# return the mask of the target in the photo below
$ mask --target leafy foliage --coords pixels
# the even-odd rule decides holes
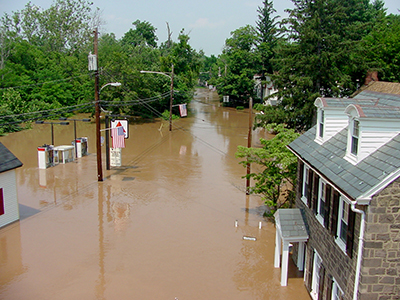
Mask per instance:
[[[364,50],[366,62],[370,64],[370,69],[378,70],[380,80],[392,82],[400,82],[400,38],[399,40],[400,32],[400,16],[391,14],[373,29],[363,40],[361,46]]]
[[[290,16],[284,21],[286,33],[286,40],[280,42],[275,50],[277,54],[275,61],[278,68],[273,77],[274,86],[279,89],[278,96],[281,100],[281,105],[275,108],[265,108],[263,119],[258,120],[261,125],[267,122],[276,121],[268,111],[278,110],[277,116],[287,116],[283,121],[291,127],[300,130],[309,128],[313,122],[314,110],[313,103],[316,97],[321,96],[332,97],[347,96],[355,91],[358,79],[365,74],[369,67],[364,60],[361,47],[361,41],[384,16],[383,2],[377,0],[373,5],[367,0],[360,1],[356,0],[349,1],[333,0],[298,0],[294,1],[295,8],[288,11]]]
[[[287,128],[282,124],[270,124],[264,128],[277,134],[271,140],[260,139],[263,148],[250,148],[239,146],[236,156],[245,159],[240,162],[245,168],[250,163],[259,165],[263,170],[259,173],[251,173],[245,177],[254,179],[255,185],[249,189],[250,193],[255,194],[261,194],[266,204],[275,210],[281,206],[287,201],[294,201],[292,187],[296,185],[297,167],[297,158],[287,149],[287,145],[300,135],[292,129]]]
[[[0,100],[1,116],[20,115],[8,118],[0,118],[1,132],[19,130],[18,124],[28,119],[49,118],[58,118],[61,113],[66,114],[76,111],[94,111],[94,74],[89,73],[87,67],[88,62],[87,57],[88,53],[93,50],[93,28],[103,24],[98,9],[92,9],[92,3],[85,0],[55,0],[49,9],[44,10],[29,2],[22,11],[15,12],[11,15],[5,14],[0,20]],[[146,118],[161,117],[161,112],[169,108],[171,79],[157,74],[141,74],[140,70],[163,72],[167,75],[171,70],[171,65],[174,64],[174,104],[189,103],[201,64],[200,55],[189,45],[189,37],[182,29],[177,42],[171,42],[168,48],[157,46],[156,28],[147,21],[136,20],[132,24],[136,27],[130,30],[119,40],[112,34],[104,34],[100,36],[98,44],[99,64],[100,69],[99,87],[106,87],[108,82],[122,82],[121,88],[109,87],[102,89],[100,95],[101,107],[116,114],[123,114],[139,116]],[[37,113],[33,116],[21,115],[29,112],[37,112],[43,110],[53,110],[48,113]]]
[[[230,95],[231,99],[241,102],[239,103],[247,102],[250,97],[254,96],[254,82],[253,77],[256,71],[256,49],[257,33],[253,26],[247,25],[236,30],[231,33],[231,37],[226,40],[224,49],[220,59],[228,66],[227,71],[223,76],[219,77],[217,81],[219,93],[223,95]]]

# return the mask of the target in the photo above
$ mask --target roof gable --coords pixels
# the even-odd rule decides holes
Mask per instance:
[[[0,173],[8,171],[22,166],[23,165],[21,161],[13,154],[0,142]]]

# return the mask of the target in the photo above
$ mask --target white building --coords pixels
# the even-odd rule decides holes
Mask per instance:
[[[19,220],[19,211],[17,195],[17,191],[16,176],[15,169],[22,166],[22,163],[0,142],[0,228],[18,220]]]

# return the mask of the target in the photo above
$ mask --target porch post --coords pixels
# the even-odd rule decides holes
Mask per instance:
[[[282,257],[281,279],[281,286],[287,286],[288,276],[288,268],[289,250],[289,242],[283,240]]]
[[[279,268],[280,267],[280,263],[281,245],[281,240],[279,232],[279,230],[277,227],[276,231],[275,248],[274,266],[275,268]]]
[[[303,271],[304,269],[304,258],[305,242],[299,242],[298,250],[297,265],[299,271]]]

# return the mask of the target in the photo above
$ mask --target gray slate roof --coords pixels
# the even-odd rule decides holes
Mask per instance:
[[[290,241],[306,241],[309,237],[303,216],[299,208],[294,208],[290,209],[284,208],[286,209],[278,209],[274,215],[276,221],[277,227],[281,232],[282,239]]]
[[[289,144],[289,148],[293,151],[328,180],[353,200],[361,196],[376,186],[384,179],[392,173],[400,169],[400,133],[387,143],[371,154],[356,165],[354,165],[344,159],[347,143],[347,127],[321,145],[314,141],[316,134],[316,127],[314,127]],[[324,105],[327,107],[344,107],[351,104],[355,105],[363,117],[372,118],[382,118],[391,119],[400,117],[400,94],[380,92],[366,89],[360,92],[353,98],[324,98]],[[383,90],[388,86],[392,89],[397,88],[400,92],[400,84],[385,83],[375,84],[375,87]]]
[[[354,200],[365,193],[378,184],[387,176],[400,168],[400,133],[390,141],[356,165],[354,165],[344,159],[347,142],[347,128],[343,130],[321,145],[314,141],[316,133],[316,127],[314,127],[289,144],[289,147],[306,162],[314,168],[330,181],[345,194]]]
[[[0,173],[14,169],[22,166],[22,162],[16,157],[0,142]]]

